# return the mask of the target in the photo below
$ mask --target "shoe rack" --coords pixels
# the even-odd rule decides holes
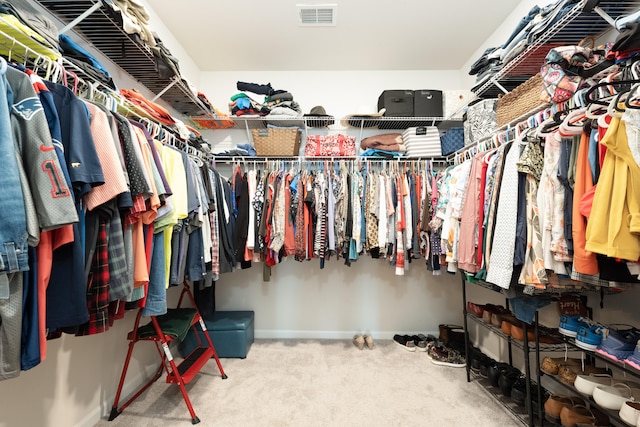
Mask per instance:
[[[461,280],[463,301],[463,315],[466,349],[466,364],[467,382],[474,380],[486,390],[500,403],[504,406],[524,425],[528,426],[543,425],[544,419],[534,415],[533,393],[537,393],[537,413],[542,415],[542,399],[543,391],[540,385],[541,374],[539,368],[541,351],[565,351],[565,344],[552,345],[539,343],[538,315],[536,311],[534,332],[535,338],[532,342],[528,338],[529,332],[527,323],[523,323],[523,341],[516,340],[506,334],[499,328],[485,322],[480,318],[467,311],[467,281],[463,275]],[[495,335],[506,341],[508,350],[508,364],[513,367],[513,346],[522,351],[524,357],[526,389],[525,411],[520,407],[508,404],[505,399],[493,392],[486,381],[481,377],[475,375],[471,370],[471,353],[468,323],[473,322],[485,328]],[[537,368],[534,374],[536,380],[532,379],[530,357],[533,352]],[[480,286],[492,290],[492,286],[483,282],[476,282],[473,286]],[[508,308],[508,299],[506,299],[506,307]]]
[[[580,393],[573,385],[562,382],[558,375],[550,375],[541,372],[540,368],[541,360],[540,353],[582,353],[587,364],[611,369],[616,377],[628,378],[630,375],[636,382],[640,382],[640,371],[625,363],[611,359],[594,351],[585,350],[576,346],[572,338],[556,333],[551,335],[559,341],[557,344],[540,343],[540,339],[543,331],[556,331],[539,325],[538,313],[536,310],[533,326],[523,323],[523,340],[519,341],[510,336],[505,334],[502,330],[483,320],[467,310],[467,281],[462,275],[463,314],[466,346],[467,370],[467,382],[475,381],[491,394],[500,403],[513,413],[513,415],[525,425],[530,426],[553,425],[535,414],[543,414],[543,407],[544,401],[542,397],[546,391],[566,390],[566,394],[579,396],[584,399],[589,407],[593,406],[608,415],[612,426],[628,426],[620,417],[618,411],[606,409],[597,404],[593,398]],[[514,347],[522,351],[524,358],[526,386],[526,401],[525,410],[521,407],[515,407],[494,391],[487,380],[471,371],[471,352],[468,326],[471,322],[479,325],[507,342],[508,354],[508,365],[513,366],[512,353]],[[473,285],[494,291],[500,291],[494,286],[485,282],[473,282]],[[534,340],[529,339],[528,328],[533,328]],[[535,357],[535,363],[531,365],[531,356]],[[506,307],[509,308],[508,299],[505,299]],[[592,317],[592,310],[589,309],[589,317]],[[532,373],[531,366],[536,367]],[[570,290],[575,293],[575,288]]]
[[[571,348],[571,351],[582,352],[586,361],[592,365],[609,369],[612,371],[614,377],[621,379],[629,379],[635,382],[640,382],[640,371],[628,364],[611,359],[594,351],[591,351],[580,348],[573,344],[573,338],[565,337],[565,344]],[[549,378],[554,384],[562,386],[559,389],[565,389],[568,395],[576,395],[580,397],[586,402],[588,407],[592,406],[598,409],[604,413],[609,417],[610,424],[614,426],[629,427],[619,416],[619,411],[607,409],[596,403],[593,397],[580,393],[572,384],[568,384],[562,381],[558,375],[543,374],[543,378]]]

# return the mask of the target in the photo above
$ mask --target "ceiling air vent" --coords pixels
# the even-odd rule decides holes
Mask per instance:
[[[305,5],[299,4],[295,6],[298,8],[299,24],[301,26],[335,26],[336,22],[337,4]]]

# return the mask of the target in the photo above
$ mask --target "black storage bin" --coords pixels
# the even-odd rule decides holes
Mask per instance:
[[[443,92],[439,90],[414,90],[414,109],[413,107],[414,117],[443,117]]]
[[[384,90],[378,99],[378,110],[385,109],[384,117],[414,117],[414,90]]]

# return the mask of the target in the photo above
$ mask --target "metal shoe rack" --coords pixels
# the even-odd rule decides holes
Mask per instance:
[[[513,367],[512,350],[514,346],[523,352],[526,386],[526,404],[524,409],[515,405],[508,399],[500,395],[499,391],[490,386],[482,377],[474,376],[474,379],[500,403],[504,405],[524,425],[532,426],[538,425],[542,426],[544,419],[534,415],[533,396],[536,392],[538,401],[537,413],[542,415],[542,400],[543,390],[541,385],[540,358],[540,352],[564,352],[567,348],[566,344],[543,344],[539,343],[538,312],[535,313],[534,328],[535,339],[532,343],[528,339],[528,325],[523,322],[523,341],[516,340],[505,334],[499,329],[477,317],[467,311],[467,296],[466,289],[467,281],[463,275],[462,278],[463,313],[466,349],[466,363],[467,381],[471,382],[473,373],[470,368],[471,362],[471,354],[468,324],[469,320],[487,329],[492,333],[507,341],[508,353],[508,364]],[[530,356],[533,351],[536,369],[532,380]],[[493,286],[484,282],[476,282],[475,285],[494,290]],[[506,299],[506,308],[510,307]]]
[[[543,398],[544,390],[552,391],[560,388],[566,390],[568,394],[580,396],[586,401],[589,406],[593,406],[608,415],[611,425],[621,427],[626,425],[620,418],[618,412],[600,407],[593,398],[579,393],[574,387],[561,381],[558,376],[545,374],[540,371],[540,353],[555,353],[580,352],[585,355],[585,360],[594,365],[598,364],[640,379],[640,371],[627,364],[610,359],[598,353],[585,350],[576,346],[572,338],[562,336],[562,342],[557,344],[547,344],[539,342],[540,333],[537,310],[534,319],[534,341],[528,341],[527,324],[523,324],[524,341],[519,341],[503,333],[501,329],[485,322],[467,311],[467,303],[466,286],[467,282],[463,276],[462,282],[464,328],[468,346],[470,341],[468,329],[469,321],[479,325],[508,342],[508,363],[513,367],[512,356],[512,348],[516,347],[523,352],[525,369],[524,373],[527,385],[526,402],[525,408],[519,407],[506,398],[485,379],[470,370],[471,354],[471,349],[467,346],[467,382],[474,380],[480,385],[500,403],[508,409],[523,425],[532,426],[539,426],[550,425],[544,418],[536,415],[543,414]],[[613,291],[606,291],[601,288],[584,284],[581,289],[564,289],[560,288],[546,291],[539,291],[538,294],[551,293],[558,295],[568,292],[572,293],[590,291],[605,293],[617,293]],[[494,291],[500,291],[497,287],[485,282],[475,282],[472,284]],[[531,372],[530,354],[533,353],[535,358],[535,372]],[[537,414],[534,412],[533,403],[534,392],[537,394]],[[509,308],[508,299],[505,307]]]
[[[590,362],[600,362],[597,364],[602,364],[607,368],[612,368],[615,374],[619,372],[623,373],[625,377],[629,374],[640,381],[640,371],[623,362],[620,362],[606,357],[596,352],[582,349],[574,345],[570,338],[566,338],[566,343],[576,351],[582,352]],[[573,385],[567,384],[561,381],[557,375],[552,375],[544,374],[544,378],[549,378],[556,384],[558,384],[570,394],[579,396],[587,402],[588,406],[594,406],[608,416],[611,425],[623,427],[629,426],[620,418],[618,411],[606,409],[599,406],[591,396],[587,396],[577,391]]]

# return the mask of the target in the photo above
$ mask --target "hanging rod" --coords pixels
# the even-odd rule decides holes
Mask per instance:
[[[246,156],[221,156],[209,155],[208,157],[216,162],[228,164],[241,163],[266,163],[274,161],[280,161],[296,163],[313,163],[345,161],[349,162],[372,163],[400,163],[404,164],[428,162],[432,164],[447,166],[451,163],[446,159],[424,158],[383,159],[381,158],[353,157],[322,157],[304,158],[281,156],[283,157],[274,156],[268,157]]]

